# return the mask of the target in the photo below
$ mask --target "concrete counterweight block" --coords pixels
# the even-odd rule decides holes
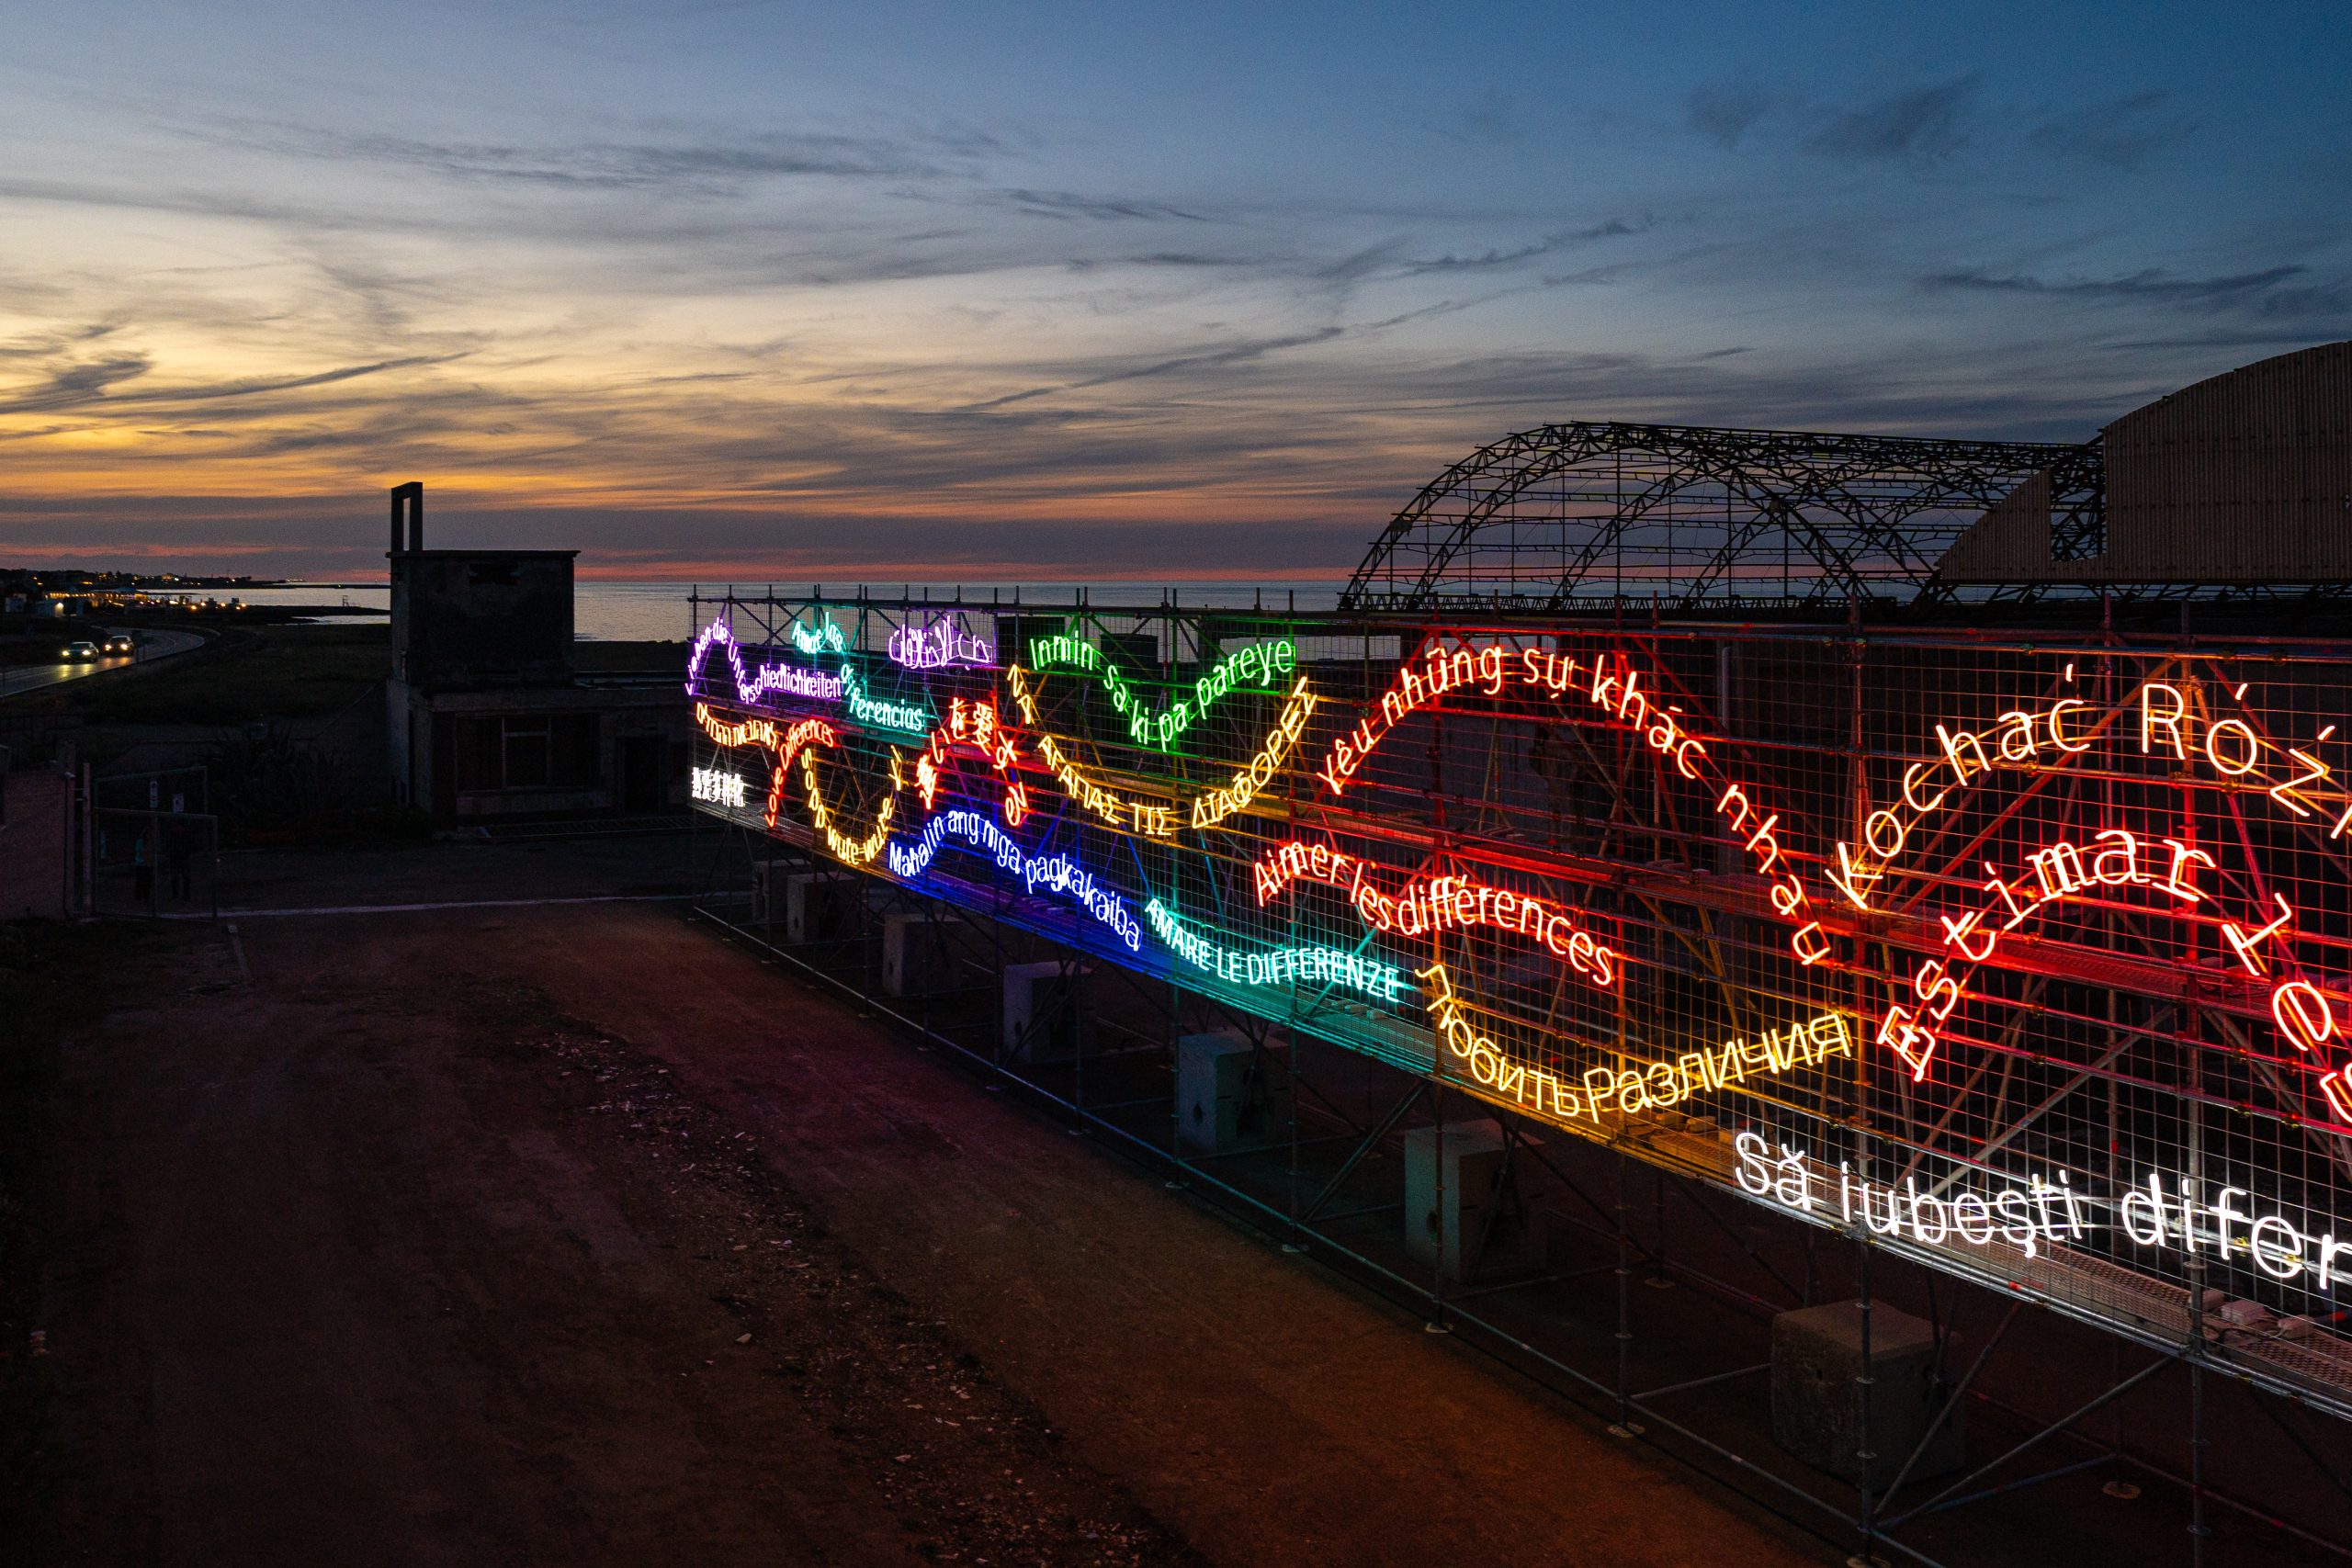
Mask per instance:
[[[1004,966],[1001,1041],[1004,1058],[1012,1063],[1067,1059],[1078,1052],[1086,1024],[1088,968],[1080,964],[1049,960]]]
[[[1176,1110],[1178,1144],[1186,1149],[1212,1153],[1266,1146],[1275,1137],[1277,1115],[1258,1071],[1259,1054],[1247,1037],[1236,1030],[1182,1035],[1176,1042]]]
[[[1786,1453],[1853,1483],[1861,1482],[1861,1345],[1860,1303],[1848,1302],[1782,1313],[1774,1319],[1771,1335],[1771,1409],[1774,1440]],[[1934,1335],[1929,1324],[1882,1303],[1873,1303],[1871,1315],[1870,1486],[1881,1490],[1894,1480],[1949,1394],[1937,1384]],[[1964,1462],[1963,1412],[1955,1409],[1909,1474],[1913,1481],[1958,1470]]]
[[[783,939],[788,945],[843,940],[853,934],[860,878],[852,874],[826,872],[784,872],[779,863],[771,863],[763,881],[769,893],[767,910],[772,920],[780,903],[784,927]],[[781,897],[775,897],[780,883]]]
[[[885,994],[900,997],[922,995],[951,988],[955,980],[953,957],[946,940],[945,925],[922,913],[894,912],[884,916],[882,978]]]
[[[1406,1240],[1409,1257],[1425,1267],[1441,1268],[1447,1281],[1462,1283],[1541,1269],[1547,1258],[1546,1234],[1541,1216],[1520,1199],[1515,1179],[1507,1175],[1506,1143],[1498,1122],[1479,1118],[1434,1127],[1415,1128],[1406,1134]]]

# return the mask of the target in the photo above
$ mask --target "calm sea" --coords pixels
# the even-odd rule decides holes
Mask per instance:
[[[960,590],[966,601],[1013,603],[1016,592],[1026,605],[1068,604],[1080,592],[1098,605],[1159,604],[1172,592],[1182,604],[1238,609],[1261,604],[1267,608],[1329,609],[1336,605],[1340,584],[1324,581],[1261,583],[1188,582],[865,584],[876,594],[916,593],[952,596]],[[764,595],[769,585],[582,581],[575,586],[574,627],[578,637],[605,640],[686,640],[697,630],[691,597],[699,592],[706,602],[732,589],[741,596]],[[236,595],[254,604],[346,605],[388,615],[389,588],[380,584],[352,586],[296,585],[243,591]],[[776,584],[776,592],[790,595],[821,586],[828,594],[849,595],[859,584]]]

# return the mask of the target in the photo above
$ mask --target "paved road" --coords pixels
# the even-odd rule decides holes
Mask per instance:
[[[147,630],[137,633],[141,640],[136,654],[81,663],[64,662],[8,667],[0,671],[0,697],[6,697],[66,681],[190,651],[203,644],[203,636],[191,631]]]

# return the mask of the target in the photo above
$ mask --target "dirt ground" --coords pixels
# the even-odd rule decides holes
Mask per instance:
[[[1828,1558],[1329,1273],[1198,1208],[1140,1169],[686,920],[678,849],[655,843],[249,857],[233,865],[223,905],[252,910],[446,903],[392,913],[277,913],[154,929],[121,961],[106,1021],[68,1042],[42,1216],[51,1257],[42,1305],[57,1401],[61,1485],[47,1561],[175,1564],[650,1563],[1782,1564]]]

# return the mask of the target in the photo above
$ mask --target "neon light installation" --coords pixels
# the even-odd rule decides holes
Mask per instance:
[[[1683,1053],[1671,1062],[1658,1062],[1621,1070],[1600,1066],[1583,1074],[1583,1090],[1596,1118],[1602,1104],[1612,1103],[1629,1114],[1668,1109],[1696,1094],[1744,1088],[1749,1075],[1778,1075],[1853,1055],[1853,1040],[1843,1014],[1826,1012],[1768,1032],[1754,1040],[1735,1039],[1717,1047]]]
[[[828,615],[818,628],[806,628],[796,620],[788,629],[792,640],[804,655],[815,656],[826,653],[842,653],[845,651],[845,640],[840,628]]]
[[[2075,1191],[2064,1170],[2055,1185],[2035,1176],[2025,1189],[2007,1185],[1990,1196],[1966,1188],[1951,1199],[1919,1191],[1917,1177],[1908,1178],[1900,1190],[1855,1176],[1849,1161],[1837,1167],[1836,1201],[1840,1223],[1851,1226],[1858,1217],[1872,1233],[1903,1239],[1934,1247],[1954,1241],[1982,1247],[1999,1238],[2019,1248],[2028,1259],[2037,1257],[2043,1244],[2053,1244],[2088,1233],[2082,1211],[2094,1201]],[[1809,1155],[1783,1145],[1776,1159],[1763,1136],[1744,1131],[1735,1138],[1736,1179],[1741,1190],[1801,1213],[1827,1212],[1830,1201],[1828,1168]]]
[[[1843,1016],[1831,1011],[1769,1032],[1752,1041],[1736,1038],[1717,1047],[1686,1052],[1675,1059],[1620,1069],[1599,1066],[1583,1073],[1581,1083],[1567,1081],[1544,1068],[1507,1057],[1470,1023],[1446,965],[1441,962],[1415,973],[1430,983],[1432,994],[1428,1005],[1438,1034],[1451,1055],[1465,1064],[1472,1080],[1537,1111],[1569,1120],[1582,1118],[1597,1122],[1605,1105],[1630,1115],[1668,1109],[1697,1094],[1745,1089],[1748,1077],[1784,1073],[1854,1054],[1852,1039]]]
[[[927,704],[907,704],[872,697],[862,678],[853,666],[843,663],[841,680],[849,711],[861,723],[873,728],[912,734],[922,734],[932,727],[934,716]]]
[[[1785,861],[1777,835],[1779,814],[1759,816],[1744,784],[1717,773],[1713,805],[1719,820],[1742,845],[1767,885],[1767,897],[1774,910],[1792,926],[1789,942],[1801,965],[1809,967],[1828,955],[1829,942],[1817,919],[1796,924],[1809,910],[1810,899],[1804,883]],[[1654,705],[1640,688],[1641,672],[1620,655],[1592,660],[1590,685],[1582,688],[1589,702],[1625,724],[1685,778],[1702,780],[1701,762],[1712,762],[1703,742],[1684,728],[1679,708],[1672,705]],[[1523,650],[1523,684],[1540,684],[1557,693],[1575,681],[1578,660],[1536,649]]]
[[[1072,800],[1106,824],[1155,837],[1171,837],[1175,830],[1173,805],[1124,798],[1092,782],[1069,758],[1054,734],[1040,732],[1035,742],[1038,754]],[[1025,722],[1034,728],[1037,723],[1037,705],[1020,665],[1007,665],[1006,677]]]
[[[2088,702],[2070,695],[2035,712],[2020,708],[2003,712],[1988,730],[1955,732],[1935,726],[1941,760],[1908,765],[1901,777],[1900,795],[1907,816],[1890,807],[1876,810],[1864,821],[1861,855],[1847,843],[1838,845],[1839,869],[1830,878],[1857,908],[1869,908],[1868,894],[1905,852],[1911,831],[1944,806],[1952,794],[1997,768],[2030,769],[2041,766],[2044,745],[2064,755],[2081,754],[2120,716],[2121,709],[2070,734],[2069,710],[2088,709]],[[2316,810],[2342,810],[2327,835],[2331,840],[2352,830],[2352,793],[2334,785],[2335,774],[2320,758],[2302,749],[2268,740],[2238,717],[2209,721],[2199,716],[2179,688],[2169,682],[2144,682],[2133,692],[2138,754],[2210,767],[2217,782],[2236,789],[2255,784],[2295,818],[2311,818]],[[2314,746],[2335,734],[2332,724],[2316,735]]]
[[[1949,1185],[1934,1184],[1924,1193],[1914,1177],[1900,1190],[1857,1176],[1843,1160],[1833,1170],[1807,1151],[1781,1143],[1778,1153],[1757,1133],[1743,1132],[1735,1139],[1736,1179],[1743,1190],[1801,1213],[1828,1215],[1849,1226],[1859,1217],[1872,1233],[1928,1246],[2011,1244],[2030,1259],[2046,1248],[2101,1228],[2085,1215],[2111,1208],[2117,1228],[2135,1246],[2228,1258],[2242,1253],[2267,1275],[2284,1281],[2310,1273],[2314,1290],[2329,1293],[2346,1271],[2338,1259],[2352,1258],[2352,1242],[2295,1224],[2278,1213],[2257,1214],[2232,1201],[2254,1197],[2247,1189],[2224,1185],[2209,1202],[2199,1198],[2200,1182],[2152,1171],[2112,1201],[2077,1191],[2064,1169],[2054,1183],[2037,1176],[1988,1193],[1966,1188],[1948,1198]]]
[[[709,648],[715,643],[725,645],[738,701],[750,705],[769,692],[779,692],[811,700],[838,701],[842,694],[842,681],[837,676],[783,663],[763,664],[756,672],[749,672],[728,623],[721,619],[713,621],[697,638],[690,657],[687,690],[693,695]]]
[[[1705,742],[1689,732],[1679,705],[1655,703],[1642,688],[1642,671],[1614,653],[1589,661],[1536,648],[1516,649],[1501,644],[1446,647],[1433,640],[1417,659],[1406,662],[1392,686],[1350,732],[1335,739],[1319,775],[1331,794],[1341,795],[1367,756],[1407,717],[1452,691],[1474,691],[1498,698],[1512,681],[1512,653],[1518,653],[1517,685],[1545,691],[1556,700],[1571,691],[1631,729],[1688,780],[1708,781],[1701,764],[1712,764]],[[1810,898],[1803,881],[1786,860],[1778,838],[1779,815],[1759,815],[1745,784],[1717,773],[1712,782],[1714,811],[1753,860],[1773,909],[1792,925],[1791,945],[1802,965],[1810,966],[1827,955],[1830,943],[1818,919],[1808,919]],[[1589,682],[1579,679],[1579,670],[1589,670]]]
[[[1303,675],[1296,679],[1283,710],[1258,753],[1223,785],[1194,796],[1190,803],[1189,826],[1197,829],[1214,825],[1248,807],[1273,776],[1296,744],[1317,699]],[[1035,739],[1039,754],[1072,799],[1109,825],[1155,837],[1171,837],[1177,827],[1173,804],[1142,801],[1118,795],[1090,780],[1065,751],[1057,737],[1042,731]],[[1007,666],[1007,678],[1026,723],[1037,725],[1037,703],[1020,665]]]
[[[1410,882],[1401,895],[1387,895],[1370,880],[1374,863],[1346,852],[1294,840],[1269,850],[1252,867],[1252,881],[1260,905],[1265,904],[1293,880],[1306,878],[1342,888],[1365,922],[1385,933],[1413,937],[1480,924],[1533,938],[1599,987],[1613,987],[1623,964],[1619,953],[1598,942],[1567,909],[1538,896],[1495,888],[1460,876],[1440,876]]]
[[[1545,1069],[1505,1057],[1497,1050],[1491,1038],[1477,1033],[1464,1013],[1446,966],[1442,962],[1415,972],[1418,977],[1430,982],[1433,993],[1428,1005],[1438,1035],[1449,1054],[1466,1062],[1472,1079],[1536,1111],[1566,1119],[1589,1114],[1589,1105],[1576,1089]]]
[[[905,626],[892,631],[888,645],[890,657],[907,669],[924,671],[957,666],[991,667],[996,660],[993,644],[968,632],[959,615],[936,618],[925,626]]]
[[[1411,989],[1397,968],[1357,953],[1322,946],[1291,946],[1244,953],[1186,929],[1178,916],[1155,897],[1147,903],[1145,914],[1159,939],[1187,963],[1231,984],[1254,986],[1325,985],[1342,987],[1391,1004]]]
[[[729,807],[741,808],[747,806],[747,784],[741,776],[727,769],[695,767],[690,772],[690,793],[693,799]]]
[[[876,810],[874,829],[864,840],[853,840],[834,826],[833,813],[825,801],[818,780],[814,750],[804,750],[800,754],[805,797],[812,821],[831,853],[848,864],[860,865],[869,864],[880,852],[887,840],[888,825],[898,801],[895,790],[883,797]],[[891,765],[894,784],[899,777],[899,757],[894,749]]]
[[[1068,855],[1033,856],[982,815],[959,808],[935,816],[912,845],[889,844],[887,863],[893,874],[912,882],[926,873],[943,842],[951,837],[965,840],[978,852],[989,856],[1000,868],[1023,882],[1033,897],[1042,887],[1072,900],[1114,931],[1131,952],[1140,952],[1141,930],[1118,892],[1102,886],[1092,874]]]
[[[1093,645],[1067,634],[1032,639],[1031,665],[1040,670],[1053,664],[1074,666],[1096,673],[1111,695],[1114,710],[1125,719],[1132,742],[1166,750],[1219,699],[1237,688],[1269,690],[1295,669],[1295,643],[1288,637],[1246,647],[1225,657],[1194,682],[1191,692],[1155,712],[1136,692],[1121,671]]]
[[[1250,762],[1236,772],[1227,784],[1193,799],[1190,824],[1195,829],[1208,827],[1247,807],[1279,769],[1298,740],[1307,716],[1317,699],[1309,689],[1305,675],[1298,676],[1272,733]]]
[[[1490,696],[1500,696],[1509,650],[1500,645],[1449,649],[1433,640],[1415,660],[1406,661],[1375,710],[1370,710],[1350,732],[1336,739],[1318,774],[1331,794],[1340,795],[1364,760],[1387,734],[1412,714],[1453,690],[1478,687]]]
[[[714,742],[722,747],[731,749],[752,744],[773,748],[777,744],[777,728],[774,720],[763,718],[719,718],[707,703],[696,702],[695,709],[695,722]]]

